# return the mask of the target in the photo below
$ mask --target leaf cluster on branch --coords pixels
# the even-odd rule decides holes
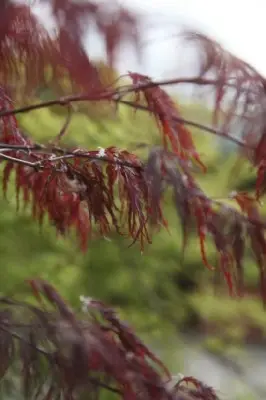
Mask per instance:
[[[15,355],[18,365],[15,365],[20,372],[22,389],[26,399],[75,399],[85,393],[88,399],[99,398],[100,394],[106,390],[124,399],[144,399],[193,400],[199,399],[216,400],[217,398],[213,390],[191,377],[182,378],[177,382],[173,379],[165,366],[133,332],[128,325],[120,321],[114,310],[99,301],[81,296],[83,312],[81,316],[77,316],[53,287],[47,282],[40,280],[30,280],[29,282],[38,301],[39,306],[5,297],[0,298],[0,340],[1,362],[0,377],[4,376],[8,369],[12,367]]]
[[[145,242],[151,242],[153,230],[168,225],[163,213],[163,202],[166,191],[170,188],[183,231],[183,253],[192,229],[197,231],[203,264],[211,270],[221,268],[231,294],[244,294],[244,270],[243,261],[246,247],[251,246],[258,268],[261,297],[266,304],[266,256],[265,223],[260,213],[260,199],[265,194],[266,142],[265,108],[266,80],[254,68],[231,54],[210,38],[198,33],[187,33],[185,39],[195,47],[199,55],[199,69],[197,75],[157,83],[147,76],[132,72],[127,74],[128,84],[118,78],[112,85],[104,85],[96,67],[84,49],[83,40],[88,25],[96,27],[103,40],[109,65],[113,67],[121,44],[127,41],[134,44],[138,52],[140,48],[140,22],[137,16],[114,3],[110,5],[91,1],[43,0],[39,4],[48,4],[56,25],[55,33],[48,32],[34,14],[29,6],[8,1],[0,2],[0,158],[3,165],[3,190],[6,194],[10,175],[14,171],[18,208],[22,196],[24,205],[31,204],[33,216],[41,225],[46,214],[60,234],[67,234],[72,228],[76,229],[82,249],[86,250],[88,241],[96,228],[104,237],[114,229],[117,233],[131,237],[132,243],[139,241],[143,249]],[[88,307],[93,316],[86,320],[79,320],[49,284],[34,281],[34,288],[42,291],[57,308],[59,315],[6,299],[1,302],[8,306],[2,315],[0,329],[2,333],[7,366],[15,349],[14,340],[20,341],[25,395],[44,388],[36,383],[35,357],[44,357],[52,369],[52,380],[43,399],[55,398],[59,393],[70,399],[73,393],[86,385],[90,393],[103,386],[126,399],[146,398],[201,399],[210,400],[216,398],[212,390],[194,380],[195,391],[179,386],[169,390],[157,369],[150,366],[149,358],[159,367],[166,371],[144,345],[140,343],[130,330],[121,324],[110,309],[98,302],[92,301]],[[150,113],[157,123],[162,142],[160,147],[151,148],[147,160],[141,160],[135,155],[110,143],[110,147],[95,149],[66,148],[62,142],[75,111],[75,102],[98,102],[107,101],[117,106],[121,104]],[[208,196],[197,183],[195,172],[204,174],[208,173],[203,157],[199,155],[190,130],[191,125],[235,143],[239,146],[239,156],[246,158],[257,172],[257,184],[254,194],[231,192],[227,198],[236,202],[233,206]],[[202,125],[184,119],[178,106],[163,89],[165,85],[187,83],[211,88],[214,96],[213,126]],[[53,141],[46,144],[38,144],[19,128],[17,115],[55,105],[68,109],[66,121]],[[62,93],[62,97],[41,103],[33,102],[35,89],[47,81]],[[34,316],[34,322],[23,324],[14,332],[16,322],[11,311],[13,306],[23,308]],[[217,251],[217,265],[210,264],[205,246],[208,237],[212,240]],[[52,345],[53,351],[40,350],[38,342],[41,338]],[[233,131],[236,120],[242,122],[241,138],[237,139]],[[62,334],[70,348],[66,355],[61,348]],[[94,310],[104,319],[100,324],[94,315]],[[65,89],[64,83],[67,78],[72,86]],[[115,383],[116,390],[109,387],[110,381]],[[132,102],[128,100],[128,94],[135,96]],[[90,378],[90,373],[102,376]]]

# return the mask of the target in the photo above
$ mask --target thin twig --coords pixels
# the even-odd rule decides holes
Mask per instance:
[[[56,99],[29,105],[14,109],[4,110],[0,111],[0,118],[13,115],[24,113],[31,111],[58,105],[64,107],[71,103],[77,102],[90,101],[97,101],[109,99],[114,94],[111,92],[104,92],[99,94],[89,95],[75,95],[63,97]]]
[[[212,133],[223,138],[232,142],[238,145],[238,146],[248,148],[254,150],[255,148],[231,136],[226,135],[225,132],[218,130],[207,125],[195,122],[194,121],[179,117],[177,117],[173,115],[172,117],[174,121],[192,126],[199,129],[204,130],[207,132]],[[131,101],[119,99],[115,99],[112,101],[126,105],[133,108],[141,110],[141,111],[152,112],[153,110],[146,106],[141,105]],[[159,112],[156,114],[161,115]]]
[[[57,105],[64,106],[76,102],[91,101],[112,100],[114,97],[123,95],[128,94],[132,92],[136,92],[158,86],[174,85],[183,84],[195,84],[201,86],[208,86],[215,85],[220,82],[220,79],[209,79],[197,77],[184,77],[184,78],[164,80],[162,81],[147,82],[135,85],[126,85],[123,87],[108,91],[105,91],[101,93],[97,93],[89,95],[83,95],[79,94],[63,97],[60,98],[26,106],[15,109],[8,110],[4,110],[0,111],[0,118],[3,117],[27,112],[39,109],[46,108]],[[228,82],[224,84],[230,88],[235,88],[235,85]],[[250,90],[243,88],[242,91],[250,91]]]
[[[53,162],[66,159],[77,158],[83,158],[91,160],[107,162],[108,163],[122,166],[132,168],[139,170],[140,170],[144,169],[142,165],[137,165],[133,163],[127,161],[123,161],[118,159],[112,159],[108,157],[104,156],[90,155],[92,154],[84,153],[72,152],[61,155],[53,157],[53,156],[48,159],[45,160]]]
[[[195,84],[201,86],[208,86],[215,85],[221,81],[218,79],[209,79],[197,77],[185,77],[183,78],[177,78],[166,80],[158,81],[154,81],[136,84],[137,85],[125,85],[125,87],[120,88],[119,93],[122,94],[127,94],[131,92],[141,91],[144,90],[152,88],[158,86],[165,86],[183,84]],[[229,87],[236,87],[232,84],[228,84]]]
[[[36,162],[32,162],[20,159],[21,158],[17,158],[10,156],[9,156],[0,152],[0,159],[2,158],[6,160],[10,161],[27,166],[34,168],[38,168],[36,167],[42,168],[40,161]]]
[[[11,331],[0,324],[0,330],[1,330],[9,334],[16,339],[22,341],[31,347],[32,347],[40,353],[45,356],[49,359],[51,359],[52,355],[52,354],[48,352],[36,345],[30,342],[22,336],[21,337],[18,333]]]
[[[71,103],[70,103],[68,104],[67,105],[67,116],[64,124],[59,133],[56,137],[54,141],[52,142],[57,145],[58,145],[62,137],[63,137],[67,130],[71,121],[72,114],[73,110]]]
[[[128,86],[125,89],[121,88],[111,91],[105,91],[105,92],[92,95],[81,95],[79,94],[60,98],[11,110],[6,110],[0,111],[0,118],[3,117],[31,111],[39,109],[46,108],[57,105],[68,106],[68,110],[71,103],[75,102],[108,100],[126,105],[141,110],[150,112],[152,111],[149,107],[138,104],[134,102],[122,99],[121,96],[134,92],[144,90],[153,87],[162,85],[183,84],[212,85],[219,83],[219,80],[215,79],[208,79],[196,77],[191,78],[187,77],[187,78],[174,79],[154,82],[150,82],[136,85]],[[226,135],[225,132],[216,129],[209,126],[179,117],[173,116],[174,120],[206,131],[214,134],[232,142],[239,146],[254,149],[254,148],[243,142],[231,136]],[[70,116],[69,114],[67,120],[59,134],[59,138],[63,135],[70,121],[71,114]],[[227,83],[227,87],[234,87],[234,84]]]
[[[72,152],[56,147],[49,148],[42,145],[37,144],[32,146],[20,145],[12,145],[0,143],[0,157],[12,162],[22,164],[34,168],[42,169],[44,167],[43,163],[48,162],[55,162],[61,160],[75,158],[84,158],[90,160],[101,161],[109,163],[139,170],[143,170],[143,165],[137,165],[128,161],[110,158],[106,156],[99,156],[95,154],[89,154],[89,152],[78,152],[74,151]],[[48,155],[50,154],[51,156],[35,162],[20,159],[20,158],[9,156],[3,153],[3,151],[15,151],[13,150],[30,151],[40,151]],[[55,155],[56,151],[62,154],[59,156]]]
[[[121,390],[118,389],[108,385],[102,382],[95,378],[91,377],[88,378],[90,382],[103,388],[117,394],[122,395],[122,394]]]

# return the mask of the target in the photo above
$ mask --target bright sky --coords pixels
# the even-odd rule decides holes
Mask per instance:
[[[171,18],[171,23],[176,20],[176,25],[185,24],[189,27],[194,28],[196,27],[213,36],[238,56],[253,64],[259,71],[266,75],[266,0],[222,0],[218,1],[212,0],[120,0],[121,4],[133,6],[144,13],[151,13]],[[154,70],[151,74],[159,74],[177,60],[175,60],[174,40],[168,40],[153,44],[153,50],[157,48],[154,56],[147,67]],[[170,26],[166,22],[163,28],[153,32],[154,37],[159,38],[165,37]],[[158,55],[162,52],[164,57]],[[149,51],[149,55],[153,52]]]
[[[219,0],[118,0],[121,4],[137,10],[143,14],[156,16],[145,29],[148,41],[145,50],[145,64],[141,65],[134,60],[130,53],[122,56],[118,66],[122,74],[131,69],[159,78],[168,76],[187,75],[186,61],[190,58],[183,46],[178,46],[176,39],[170,36],[177,33],[179,29],[185,26],[192,29],[197,29],[212,36],[227,48],[238,56],[253,64],[266,77],[266,0]],[[92,38],[88,43],[89,50],[94,54],[100,55],[102,50],[99,42]],[[38,13],[47,21],[47,17],[40,8]]]

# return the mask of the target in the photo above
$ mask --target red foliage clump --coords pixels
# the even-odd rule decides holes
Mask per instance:
[[[113,310],[101,302],[81,297],[83,304],[83,314],[77,316],[53,287],[45,281],[39,280],[30,280],[30,284],[40,306],[1,297],[0,302],[0,318],[1,378],[12,366],[14,354],[16,355],[21,369],[21,380],[23,393],[26,399],[36,398],[45,400],[59,398],[73,400],[84,394],[89,398],[98,398],[105,389],[123,399],[144,399],[192,400],[196,399],[209,400],[219,400],[212,389],[192,378],[182,379],[177,385],[167,369],[148,348],[141,341],[127,325],[121,322]],[[194,388],[187,387],[187,383],[192,383]],[[16,313],[18,307],[24,312]]]
[[[82,249],[86,249],[88,240],[94,223],[102,235],[108,235],[113,227],[118,233],[129,234],[135,241],[139,239],[143,247],[145,240],[150,240],[147,225],[151,218],[155,224],[163,221],[159,203],[157,207],[160,212],[155,215],[156,209],[149,207],[149,187],[144,178],[144,168],[140,160],[134,155],[126,151],[113,147],[96,151],[88,151],[76,149],[72,149],[66,152],[58,147],[52,147],[47,149],[43,146],[37,145],[20,133],[15,116],[11,115],[2,118],[3,136],[3,143],[11,147],[8,155],[4,156],[5,164],[3,172],[3,189],[6,194],[8,180],[13,169],[16,174],[16,184],[17,202],[19,206],[20,191],[22,191],[25,205],[31,200],[33,217],[42,224],[45,212],[60,234],[65,234],[71,227],[75,227],[81,240]],[[6,110],[11,109],[12,105],[4,92],[2,102]],[[118,196],[113,193],[116,185]],[[127,231],[123,230],[127,225]]]
[[[104,89],[97,69],[85,51],[83,41],[88,26],[95,26],[103,39],[109,64],[112,68],[116,59],[119,46],[123,43],[128,41],[135,44],[135,48],[139,51],[139,28],[137,18],[130,11],[118,6],[109,7],[96,1],[81,1],[61,0],[45,1],[41,0],[40,3],[48,3],[56,25],[56,31],[51,34],[42,25],[28,5],[21,5],[8,1],[2,1],[0,7],[0,77],[2,86],[7,86],[15,98],[22,92],[24,101],[27,94],[34,94],[34,91],[49,79],[49,84],[54,86],[62,92],[63,88],[62,79],[68,78],[72,86],[72,91],[76,87],[82,93],[98,94]]]

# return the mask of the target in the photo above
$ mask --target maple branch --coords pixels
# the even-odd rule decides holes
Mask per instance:
[[[32,146],[22,145],[8,145],[0,142],[0,157],[12,162],[24,165],[36,169],[36,171],[48,168],[44,165],[47,161],[53,164],[58,161],[63,161],[69,159],[81,158],[99,161],[130,168],[145,172],[146,164],[137,165],[130,162],[112,158],[105,156],[98,156],[87,151],[78,150],[76,151],[69,151],[56,146],[50,148],[40,144],[36,144]],[[2,153],[2,151],[13,151],[15,150],[28,152],[31,151],[40,151],[46,154],[51,154],[51,156],[35,162],[28,161],[17,157],[12,157]],[[266,223],[256,219],[238,213],[236,209],[227,205],[228,210],[234,214],[237,213],[239,219],[240,219],[245,223],[249,223],[259,228],[266,229]],[[220,206],[224,204],[216,198],[208,197],[208,200],[215,205]],[[205,198],[205,194],[196,193],[196,197],[204,201]],[[174,153],[168,152],[169,156],[177,157]],[[224,201],[230,199],[230,196],[224,197]],[[57,172],[64,172],[59,169]],[[182,160],[180,160],[181,166],[182,164]],[[192,192],[190,196],[194,196]],[[56,155],[61,152],[61,155]]]
[[[42,168],[39,161],[37,162],[32,162],[10,156],[7,155],[2,152],[0,154],[0,158],[20,164],[31,167],[36,169],[37,168]],[[8,149],[5,150],[8,151]]]
[[[69,103],[67,105],[67,116],[63,126],[60,131],[59,133],[56,137],[54,141],[54,143],[58,145],[58,144],[65,133],[70,124],[73,111],[72,105],[73,104]]]
[[[44,108],[47,108],[51,106],[58,105],[65,107],[66,106],[73,102],[90,101],[98,101],[107,99],[114,102],[123,104],[133,108],[148,112],[152,112],[153,110],[146,106],[141,105],[131,101],[121,99],[119,96],[120,95],[119,91],[114,91],[114,92],[95,97],[89,96],[76,95],[49,101],[43,102],[33,105],[29,105],[24,107],[8,110],[0,111],[0,118],[21,113],[25,113],[31,111]],[[222,131],[204,124],[198,123],[194,121],[179,117],[173,116],[173,120],[180,122],[193,127],[198,128],[221,137],[234,143],[241,147],[248,148],[253,150],[255,148],[246,143],[226,134]],[[61,137],[69,123],[69,116],[63,128],[59,134],[59,137]],[[141,86],[136,88],[132,89],[132,91],[136,91],[141,90]],[[38,150],[36,147],[32,150]]]
[[[100,161],[105,162],[111,164],[118,165],[122,166],[139,170],[140,170],[144,169],[142,165],[137,165],[133,163],[127,161],[123,161],[118,159],[113,159],[106,156],[102,156],[90,155],[89,152],[83,152],[85,153],[79,152],[66,152],[63,150],[60,151],[65,154],[58,156],[52,156],[44,161],[49,161],[53,162],[66,159],[79,158],[84,158],[90,160]],[[38,164],[38,162],[35,163]]]
[[[136,92],[152,88],[159,86],[178,85],[181,84],[195,84],[201,86],[206,86],[215,85],[220,82],[219,81],[218,79],[211,79],[203,78],[196,76],[197,77],[193,77],[173,78],[174,79],[165,80],[151,81],[147,83],[143,83],[127,85],[124,86],[119,89],[119,93],[123,95],[124,94],[128,94],[132,92]],[[229,87],[234,87],[234,85],[232,84],[228,84]]]
[[[123,166],[134,169],[139,170],[143,169],[143,165],[137,165],[131,162],[125,160],[121,160],[117,158],[112,158],[102,155],[95,155],[95,150],[90,155],[90,151],[86,151],[78,150],[71,151],[55,146],[51,147],[37,144],[31,146],[25,145],[14,145],[10,144],[0,143],[0,158],[25,165],[34,168],[45,168],[42,164],[48,161],[53,162],[66,159],[77,158],[84,158],[90,160],[100,161],[116,165]],[[15,151],[13,150],[22,151],[27,153],[32,152],[40,152],[46,154],[51,154],[51,156],[35,162],[27,161],[23,159],[16,157],[9,156],[2,153],[8,151]],[[53,153],[62,153],[58,156]]]
[[[51,100],[46,101],[17,108],[6,110],[2,108],[0,112],[0,118],[9,116],[28,112],[36,110],[53,106],[60,106],[64,107],[69,105],[71,103],[87,101],[97,101],[109,99],[113,94],[114,96],[115,92],[104,92],[92,95],[81,95],[81,94],[62,97],[57,99]]]
[[[250,148],[248,149],[253,149],[255,148],[231,136],[225,134],[224,132],[204,124],[198,123],[184,118],[173,116],[172,115],[172,119],[177,122],[183,123],[187,125],[192,126],[221,137],[234,143],[241,147]],[[119,99],[116,99],[112,101],[114,101],[128,106],[132,108],[141,110],[142,111],[151,112],[154,111],[147,106],[144,106],[131,101]],[[160,115],[159,111],[157,115]]]
[[[220,79],[210,79],[196,76],[194,77],[190,77],[176,78],[165,80],[151,81],[147,83],[141,83],[134,85],[128,85],[122,86],[119,90],[120,94],[128,94],[132,92],[136,92],[160,86],[178,85],[183,84],[194,84],[200,86],[214,86],[219,84],[223,81]],[[236,89],[235,83],[225,82],[225,86],[232,89]],[[240,90],[241,93],[248,92],[252,93],[254,92],[250,89],[242,87]]]

